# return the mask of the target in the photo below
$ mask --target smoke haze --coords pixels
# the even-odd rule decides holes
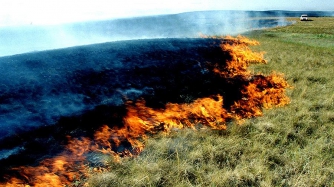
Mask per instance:
[[[42,26],[36,26],[32,25],[19,27],[4,27],[0,28],[0,56],[4,56],[24,53],[29,52],[46,50],[106,42],[124,40],[155,38],[191,38],[198,37],[202,34],[209,35],[224,35],[228,34],[233,35],[254,29],[269,27],[282,26],[288,24],[284,19],[279,19],[275,18],[266,20],[250,19],[251,18],[261,16],[266,16],[268,12],[223,11],[205,11],[203,12],[195,12],[167,15],[141,17],[117,19],[102,21],[93,21],[58,25]],[[271,16],[278,16],[276,15],[271,13]]]

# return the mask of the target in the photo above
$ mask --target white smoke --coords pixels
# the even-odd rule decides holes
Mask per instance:
[[[93,21],[58,25],[40,26],[28,25],[30,26],[12,27],[0,28],[0,56],[5,56],[29,52],[46,50],[106,42],[122,40],[142,39],[153,38],[189,38],[198,37],[202,34],[209,35],[224,35],[228,34],[233,35],[255,29],[266,27],[285,26],[287,23],[282,16],[265,21],[260,19],[250,19],[255,16],[259,18],[262,14],[261,12],[251,13],[243,11],[203,11],[201,12],[193,12],[177,14],[154,16],[117,19],[102,21]]]

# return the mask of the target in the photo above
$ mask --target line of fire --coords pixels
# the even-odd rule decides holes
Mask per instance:
[[[263,108],[281,107],[287,105],[290,101],[286,94],[286,89],[290,87],[282,74],[275,72],[269,75],[255,74],[247,69],[252,64],[268,63],[263,59],[264,52],[253,52],[248,46],[253,45],[258,45],[258,42],[242,36],[234,37],[215,38],[211,46],[206,47],[207,51],[213,50],[207,53],[210,57],[210,61],[185,60],[178,63],[171,63],[161,68],[158,61],[155,69],[151,67],[134,69],[132,76],[140,77],[146,74],[154,73],[162,75],[173,74],[170,80],[159,80],[159,89],[152,90],[152,93],[132,101],[124,95],[126,101],[124,105],[111,108],[107,113],[109,120],[105,121],[97,128],[83,136],[64,135],[60,151],[54,156],[46,158],[41,157],[29,165],[15,165],[7,168],[3,176],[1,186],[53,186],[58,187],[70,185],[77,179],[88,177],[93,172],[103,172],[113,169],[103,165],[96,168],[87,158],[93,154],[104,154],[112,157],[117,163],[124,157],[137,157],[145,147],[145,142],[152,134],[163,133],[168,133],[175,129],[191,128],[196,131],[203,127],[218,130],[226,130],[228,122],[242,125],[243,120],[263,115]],[[99,112],[103,112],[103,108],[99,108]],[[71,120],[75,123],[80,120]],[[182,79],[187,79],[186,84]]]

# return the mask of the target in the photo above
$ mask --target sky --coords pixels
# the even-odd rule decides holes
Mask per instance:
[[[270,1],[266,0],[206,0],[180,0],[176,1],[172,0],[123,0],[119,1],[115,0],[0,0],[1,4],[0,9],[0,27],[7,26],[32,25],[49,25],[80,21],[95,20],[99,20],[115,18],[164,14],[169,14],[193,11],[210,10],[307,10],[334,11],[334,0],[328,0],[274,0]]]

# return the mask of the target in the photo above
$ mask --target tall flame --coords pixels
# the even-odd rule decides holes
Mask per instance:
[[[247,70],[248,66],[253,63],[267,63],[263,58],[264,52],[254,52],[247,46],[252,45],[259,45],[259,41],[252,40],[240,35],[235,38],[228,36],[225,39],[226,42],[223,42],[221,45],[222,50],[228,52],[231,57],[227,62],[218,62],[215,67],[214,72],[218,73],[225,77],[242,76],[247,76],[247,77],[251,76],[250,71]],[[224,67],[219,63],[227,63]]]
[[[230,120],[239,120],[262,115],[262,108],[270,108],[274,106],[283,106],[289,103],[289,99],[285,94],[285,89],[289,87],[282,74],[274,73],[268,76],[260,75],[252,75],[247,69],[251,63],[267,63],[263,58],[263,53],[252,52],[247,45],[258,45],[258,42],[241,36],[236,37],[238,38],[227,37],[223,40],[221,46],[222,50],[229,53],[231,58],[224,62],[213,62],[214,66],[213,71],[223,78],[227,78],[232,79],[237,78],[247,82],[241,89],[241,99],[237,100],[228,108],[224,107],[223,98],[220,94],[209,97],[196,99],[192,103],[182,104],[168,103],[164,108],[154,109],[146,106],[145,100],[140,100],[135,102],[127,101],[127,114],[123,117],[123,127],[103,125],[95,132],[92,138],[83,137],[81,138],[74,138],[68,137],[68,143],[62,153],[55,157],[46,159],[40,162],[39,166],[24,166],[12,169],[18,171],[20,175],[8,177],[8,182],[0,186],[52,186],[57,187],[68,185],[82,177],[88,177],[88,173],[89,163],[86,158],[87,153],[92,152],[98,152],[110,155],[117,161],[124,156],[131,156],[138,155],[144,148],[144,140],[151,134],[162,132],[169,132],[174,129],[189,128],[196,128],[196,125],[200,124],[209,128],[222,130],[226,129],[226,122]],[[117,148],[126,142],[131,145],[129,149],[118,150]]]

